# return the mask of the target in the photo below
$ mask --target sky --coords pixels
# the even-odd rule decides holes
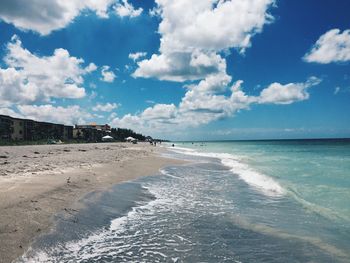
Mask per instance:
[[[350,0],[310,0],[305,1],[269,0],[72,0],[68,1],[52,0],[0,0],[0,114],[71,125],[95,122],[102,124],[108,123],[113,127],[130,128],[138,132],[158,138],[177,140],[279,139],[306,138],[350,138]]]

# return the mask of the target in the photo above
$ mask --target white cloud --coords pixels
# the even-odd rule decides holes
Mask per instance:
[[[221,71],[218,67],[223,64],[221,56],[215,53],[231,48],[239,49],[242,52],[251,45],[251,38],[257,33],[261,32],[264,25],[272,21],[272,17],[267,13],[268,8],[275,2],[272,0],[203,0],[199,1],[193,0],[180,0],[176,1],[168,0],[156,0],[158,13],[160,14],[162,20],[158,31],[161,35],[160,54],[154,54],[151,58],[138,62],[138,68],[133,75],[135,77],[143,77],[147,78],[154,77],[163,80],[181,81],[199,79],[203,79],[209,74]]]
[[[223,1],[205,0],[201,1],[187,0],[172,1],[168,0],[156,0],[157,5],[157,13],[162,20],[159,26],[159,32],[161,36],[159,54],[153,54],[150,59],[146,59],[137,62],[138,67],[133,74],[134,77],[157,78],[161,80],[166,80],[183,82],[189,80],[200,80],[197,84],[186,84],[187,91],[178,106],[171,104],[156,104],[140,113],[135,115],[128,114],[122,118],[115,118],[113,122],[132,128],[141,130],[145,132],[150,132],[155,129],[171,131],[188,127],[202,125],[218,119],[229,117],[244,109],[249,109],[250,105],[260,103],[290,103],[297,100],[304,99],[308,96],[306,88],[300,91],[305,97],[301,98],[291,87],[299,85],[290,83],[286,89],[276,89],[280,93],[274,98],[268,98],[271,93],[271,87],[260,96],[249,96],[242,91],[242,81],[237,81],[231,85],[232,78],[226,72],[226,60],[222,57],[229,48],[235,48],[242,52],[251,45],[251,38],[257,33],[261,32],[264,25],[274,20],[267,12],[269,7],[275,2],[271,0],[234,0]]]
[[[259,99],[259,103],[263,103],[265,104],[269,103],[278,104],[290,104],[294,102],[308,99],[309,97],[308,89],[313,86],[317,85],[322,81],[315,77],[310,77],[307,82],[303,83],[291,83],[284,85],[278,83],[274,83],[270,85],[265,89],[261,93]]]
[[[144,122],[139,116],[130,114],[126,114],[121,118],[116,117],[113,119],[111,119],[111,125],[115,127],[122,128],[129,128],[139,132],[144,132],[148,129],[145,128],[145,124]]]
[[[115,103],[111,103],[101,104],[99,103],[91,109],[94,111],[110,112],[112,111],[117,108],[118,108],[119,105]]]
[[[235,83],[231,88],[231,96],[217,95],[217,94],[225,91],[229,88],[230,76],[220,74],[217,76],[210,76],[206,79],[201,81],[197,86],[193,85],[187,87],[188,90],[180,103],[177,107],[173,104],[157,104],[144,110],[143,112],[137,115],[127,115],[122,118],[115,118],[112,123],[121,127],[125,127],[139,130],[146,133],[151,133],[155,130],[162,131],[171,131],[185,129],[189,127],[194,127],[218,119],[230,116],[239,110],[249,107],[253,99],[245,95],[240,86],[241,82]],[[217,88],[221,83],[224,87]]]
[[[85,68],[86,72],[90,73],[96,70],[97,70],[97,66],[93,63],[91,63]]]
[[[136,61],[143,57],[145,57],[147,54],[147,52],[137,52],[135,53],[130,53],[128,57],[134,61]]]
[[[148,108],[138,115],[134,115],[128,114],[119,119],[116,115],[110,119],[113,126],[124,128],[129,128],[139,132],[143,132],[148,134],[153,133],[157,130],[159,130],[159,132],[163,132],[170,124],[175,124],[174,118],[176,118],[177,110],[176,106],[173,104],[157,104],[152,107],[148,107]]]
[[[205,50],[221,50],[232,47],[244,49],[250,46],[250,40],[253,35],[261,31],[264,25],[272,19],[270,15],[267,14],[267,10],[274,1],[270,0],[233,0],[223,1],[203,0],[199,2],[195,0],[180,0],[176,1],[168,0],[156,0],[162,14],[162,21],[159,27],[159,31],[162,35],[161,52],[191,50],[199,48]]]
[[[117,14],[121,17],[131,17],[131,18],[139,16],[142,13],[143,9],[141,8],[136,9],[126,0],[122,0],[115,6],[115,10]]]
[[[37,102],[41,101],[48,102],[52,98],[69,98],[73,99],[85,97],[85,89],[81,86],[84,82],[84,75],[88,74],[94,67],[92,63],[87,68],[82,67],[85,60],[71,56],[67,50],[63,49],[55,49],[53,56],[40,56],[33,54],[28,50],[22,47],[22,43],[18,37],[14,36],[11,41],[7,44],[6,53],[4,60],[7,68],[0,68],[0,101],[7,104]]]
[[[20,29],[27,30],[32,30],[41,34],[42,35],[49,35],[52,31],[64,28],[71,22],[84,10],[90,10],[96,13],[100,17],[104,18],[109,17],[107,13],[109,8],[116,0],[71,0],[67,1],[55,0],[28,0],[24,1],[20,0],[0,0],[0,18],[7,23],[10,23]]]
[[[116,118],[117,118],[117,113],[113,112],[109,115],[108,120],[112,120]]]
[[[83,5],[83,9],[89,9],[95,12],[96,12],[97,15],[102,18],[108,18],[108,10],[114,3],[115,5],[115,0],[97,0],[99,1],[93,0],[74,0],[78,2],[79,2],[80,5]]]
[[[161,119],[171,119],[175,117],[176,116],[176,112],[177,110],[175,105],[173,104],[157,104],[152,107],[147,108],[142,112],[141,116],[144,120]]]
[[[201,81],[196,85],[187,85],[186,87],[189,89],[196,90],[197,94],[199,92],[209,92],[213,93],[224,92],[227,88],[232,79],[231,76],[230,76],[225,73],[219,72],[220,73],[208,75],[205,79]]]
[[[115,80],[116,76],[113,71],[109,70],[111,68],[108,66],[103,66],[101,70],[102,77],[99,79],[105,82],[107,82],[111,83]]]
[[[152,17],[157,17],[161,15],[161,9],[159,7],[155,7],[149,10],[149,15]]]
[[[20,114],[25,118],[31,119],[39,121],[44,121],[51,122],[55,123],[68,124],[72,125],[78,123],[85,123],[87,119],[89,119],[93,117],[91,114],[86,112],[78,106],[76,105],[64,107],[59,106],[57,107],[47,104],[49,105],[18,105],[17,108]]]
[[[56,30],[62,29],[69,25],[78,16],[85,11],[95,12],[99,18],[109,18],[109,10],[114,9],[116,14],[122,17],[134,17],[138,16],[143,12],[142,8],[136,9],[126,0],[69,0],[65,1],[59,0],[25,0],[0,0],[0,19],[7,23],[12,24],[16,27],[22,30],[31,30],[43,35],[47,35]]]
[[[190,86],[178,107],[179,111],[178,121],[180,122],[185,126],[197,126],[202,124],[206,124],[212,121],[232,116],[237,112],[243,109],[248,109],[250,105],[256,101],[256,97],[247,96],[243,91],[241,86],[244,81],[237,81],[230,86],[230,78],[226,75],[219,74],[219,75],[210,76],[203,80],[196,86]],[[224,95],[220,94],[229,90],[231,94],[226,96]],[[224,86],[220,86],[221,83]]]
[[[345,30],[341,33],[340,29],[332,29],[327,32],[320,37],[314,45],[309,53],[308,53],[302,58],[307,62],[313,62],[317,63],[326,64],[334,62],[345,62],[350,61],[350,30]]]
[[[176,81],[196,80],[205,78],[207,75],[226,70],[226,61],[221,56],[214,53],[205,53],[197,51],[192,53],[186,53],[182,52],[156,55],[155,53],[149,60],[143,60],[138,62],[138,67],[132,75],[136,77],[152,78],[153,77],[163,80]]]
[[[187,91],[178,106],[171,104],[156,104],[152,107],[147,108],[141,113],[134,115],[128,114],[121,118],[116,117],[111,121],[116,126],[134,129],[149,134],[154,134],[155,130],[161,135],[162,132],[172,132],[202,125],[223,118],[231,117],[241,110],[247,110],[252,104],[287,104],[309,98],[308,88],[319,84],[321,80],[314,77],[309,78],[305,83],[291,83],[283,85],[279,83],[273,83],[263,90],[259,96],[249,96],[244,92],[242,87],[243,81],[239,80],[230,85],[231,80],[230,76],[221,73],[216,75],[211,75],[197,84],[186,86]],[[223,95],[228,93],[230,95]]]

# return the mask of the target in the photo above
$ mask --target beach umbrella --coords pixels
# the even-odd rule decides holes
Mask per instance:
[[[114,139],[114,138],[108,135],[107,135],[103,137],[102,136],[102,141],[110,141]]]

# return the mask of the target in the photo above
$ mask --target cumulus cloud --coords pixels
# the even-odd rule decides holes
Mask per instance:
[[[326,64],[334,62],[345,62],[350,61],[350,30],[345,30],[342,32],[338,29],[332,29],[327,32],[321,36],[313,46],[310,52],[309,52],[303,57],[304,61],[309,62],[313,62],[317,63]]]
[[[176,106],[173,104],[156,104],[155,106],[147,108],[142,112],[141,116],[144,120],[161,119],[171,119],[175,117],[176,113]]]
[[[246,95],[242,88],[243,81],[240,80],[235,82],[230,86],[230,79],[228,75],[218,75],[210,76],[200,82],[195,86],[190,86],[184,97],[182,99],[179,105],[179,113],[178,120],[185,126],[196,126],[208,123],[212,121],[232,116],[237,112],[243,109],[248,109],[250,105],[256,101],[256,97],[253,97]],[[230,95],[223,95],[224,92],[230,92]]]
[[[196,80],[205,78],[207,75],[219,72],[220,71],[222,72],[226,70],[226,61],[219,55],[213,52],[207,53],[197,51],[192,53],[179,52],[177,53],[173,52],[168,54],[161,54],[159,55],[153,54],[149,60],[142,60],[137,63],[138,67],[132,75],[136,77],[152,78],[153,77],[161,80],[178,81],[182,82],[188,80]]]
[[[93,63],[84,68],[84,59],[72,57],[66,49],[56,49],[52,56],[39,56],[32,53],[23,47],[20,39],[15,35],[6,47],[6,53],[4,60],[6,68],[0,68],[0,101],[7,104],[37,102],[43,101],[48,102],[52,98],[68,98],[75,99],[85,97],[85,90],[82,86],[84,82],[84,76],[92,71],[96,67]]]
[[[137,52],[135,53],[130,53],[128,57],[134,61],[136,61],[143,57],[145,57],[147,54],[147,52]]]
[[[139,130],[150,134],[156,130],[163,132],[172,132],[190,127],[194,127],[224,118],[231,117],[240,111],[249,109],[252,104],[289,104],[293,102],[304,100],[309,98],[308,89],[320,83],[320,79],[312,77],[303,83],[290,83],[286,84],[274,83],[263,89],[259,96],[249,96],[243,90],[243,81],[239,80],[231,84],[231,80],[230,76],[223,74],[218,74],[209,76],[195,85],[186,86],[187,91],[178,106],[171,104],[155,104],[154,106],[146,108],[143,112],[135,115],[128,114],[121,118],[117,117],[112,120],[112,124],[122,127],[126,127]]]
[[[97,66],[93,63],[90,63],[85,69],[87,73],[90,73],[96,70],[97,70]]]
[[[20,29],[27,30],[32,30],[41,34],[42,35],[49,35],[52,31],[64,28],[71,22],[84,10],[89,10],[96,13],[100,17],[104,18],[109,17],[107,13],[109,8],[116,0],[68,0],[70,1],[53,0],[49,1],[45,0],[28,0],[24,1],[20,0],[2,0],[0,3],[0,19],[15,26]]]
[[[113,112],[108,116],[108,120],[112,120],[116,118],[117,117],[117,113]]]
[[[155,104],[154,106],[146,108],[142,113],[135,115],[128,114],[121,118],[116,118],[112,120],[112,124],[122,127],[126,127],[139,130],[148,133],[154,133],[155,130],[163,132],[170,132],[209,123],[214,120],[231,116],[240,109],[248,108],[254,99],[246,96],[239,86],[240,82],[234,84],[231,88],[231,96],[226,96],[214,93],[215,88],[209,88],[206,90],[197,89],[193,87],[188,88],[187,92],[178,106],[171,104]],[[200,85],[211,85],[209,84],[204,84],[205,80],[204,79]]]
[[[0,19],[7,23],[12,24],[16,27],[22,30],[31,30],[43,35],[47,35],[56,30],[64,28],[72,22],[78,16],[83,12],[86,11],[94,12],[99,18],[108,18],[111,10],[115,11],[114,13],[122,17],[137,17],[143,12],[142,8],[136,9],[126,0],[68,0],[70,1],[52,0],[49,1],[45,0],[2,0],[0,3]]]
[[[120,118],[115,115],[110,117],[111,123],[113,126],[133,129],[139,131],[147,133],[152,133],[156,130],[163,131],[168,128],[169,124],[175,124],[176,122],[177,107],[173,104],[157,104],[152,107],[148,107],[141,113],[137,115],[127,114]]]
[[[149,10],[149,15],[152,17],[157,17],[161,15],[161,9],[159,7],[155,7]]]
[[[117,108],[118,108],[119,105],[115,103],[111,103],[101,104],[99,103],[91,109],[94,111],[110,112],[112,111]]]
[[[99,1],[93,0],[75,0],[78,4],[78,6],[82,6],[82,8],[80,8],[80,11],[84,9],[88,9],[94,12],[96,12],[97,15],[102,18],[108,18],[108,10],[114,3],[115,5],[115,0],[97,0]]]
[[[200,1],[190,0],[180,0],[176,1],[168,0],[156,0],[158,12],[162,20],[158,30],[161,35],[161,44],[159,50],[160,54],[154,54],[151,58],[138,62],[138,68],[133,75],[135,77],[143,77],[148,78],[153,77],[164,80],[181,81],[199,79],[204,79],[207,75],[220,71],[219,67],[222,65],[221,56],[216,53],[229,48],[236,48],[242,52],[251,45],[251,38],[257,33],[261,32],[264,25],[272,21],[272,17],[267,12],[268,8],[275,2],[272,0],[230,0],[226,1],[218,0],[204,0]]]
[[[111,125],[115,127],[129,128],[140,132],[141,131],[143,132],[148,131],[148,127],[147,129],[144,120],[143,120],[137,115],[127,114],[120,118],[116,117],[112,119],[111,120]]]
[[[126,0],[121,0],[115,7],[115,12],[121,17],[131,17],[131,18],[139,16],[142,13],[143,9],[141,8],[136,9]]]
[[[84,123],[88,119],[94,117],[89,113],[80,108],[78,105],[69,106],[65,107],[60,106],[56,107],[52,105],[48,104],[46,105],[18,105],[17,108],[19,113],[25,118],[31,119],[39,121],[45,121],[49,122],[67,124],[72,125],[78,123]]]
[[[294,102],[308,99],[309,97],[308,89],[313,86],[317,85],[322,81],[315,77],[311,77],[304,83],[291,83],[284,85],[277,83],[273,83],[261,92],[259,99],[259,103],[264,103],[264,104],[268,103],[281,104],[290,104]]]
[[[180,0],[175,2],[171,0],[158,0],[156,1],[161,11],[162,22],[159,27],[159,31],[162,35],[161,51],[177,51],[197,49],[210,50],[221,50],[232,47],[244,49],[250,46],[250,40],[253,35],[261,31],[265,23],[269,22],[272,18],[267,12],[268,7],[274,2],[270,0],[234,0],[222,1],[204,0],[199,2],[194,0]]]
[[[224,56],[227,50],[233,48],[242,53],[251,46],[251,40],[254,35],[261,32],[264,26],[273,21],[273,17],[268,13],[268,9],[274,4],[275,0],[205,0],[201,1],[189,0],[156,0],[157,7],[152,11],[152,15],[158,15],[161,20],[158,31],[161,35],[159,53],[153,54],[150,58],[137,61],[137,68],[131,76],[135,77],[154,78],[163,80],[183,82],[188,81],[193,81],[185,86],[187,90],[180,103],[176,106],[172,104],[156,104],[152,107],[147,108],[144,112],[134,115],[128,114],[122,118],[116,117],[113,122],[146,131],[150,131],[155,128],[172,130],[205,124],[215,120],[232,116],[241,110],[248,109],[253,103],[263,103],[258,96],[248,96],[242,89],[242,81],[237,81],[232,84],[232,77],[226,73],[226,60]],[[160,108],[166,115],[160,115]],[[153,118],[147,118],[150,114]]]
[[[105,65],[105,66],[102,67],[101,72],[102,77],[99,79],[105,82],[107,82],[111,83],[115,80],[116,76],[113,71],[110,70],[110,67]]]

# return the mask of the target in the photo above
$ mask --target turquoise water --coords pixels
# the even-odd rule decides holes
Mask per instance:
[[[181,142],[176,144],[176,146],[192,149],[199,153],[216,153],[220,159],[220,154],[229,154],[233,156],[224,156],[223,158],[227,157],[226,164],[242,176],[250,170],[255,171],[259,175],[264,175],[280,185],[283,192],[291,197],[296,199],[303,205],[310,209],[334,220],[350,224],[350,140],[283,140],[281,141],[234,141],[193,143],[189,142]],[[264,178],[251,178],[251,185],[262,191],[270,186],[265,186],[263,182]],[[244,164],[248,166],[239,168],[237,172],[237,164]]]
[[[176,143],[176,147],[169,146],[165,156],[187,160],[186,165],[172,166],[161,169],[156,175],[143,177],[133,181],[117,185],[103,194],[91,194],[84,199],[85,208],[75,214],[73,218],[67,218],[57,215],[57,227],[51,233],[41,236],[28,251],[18,262],[196,262],[234,262],[238,263],[265,262],[315,262],[319,263],[340,262],[350,262],[350,204],[349,200],[350,142],[346,140],[324,140],[320,141],[261,141],[227,142]]]

